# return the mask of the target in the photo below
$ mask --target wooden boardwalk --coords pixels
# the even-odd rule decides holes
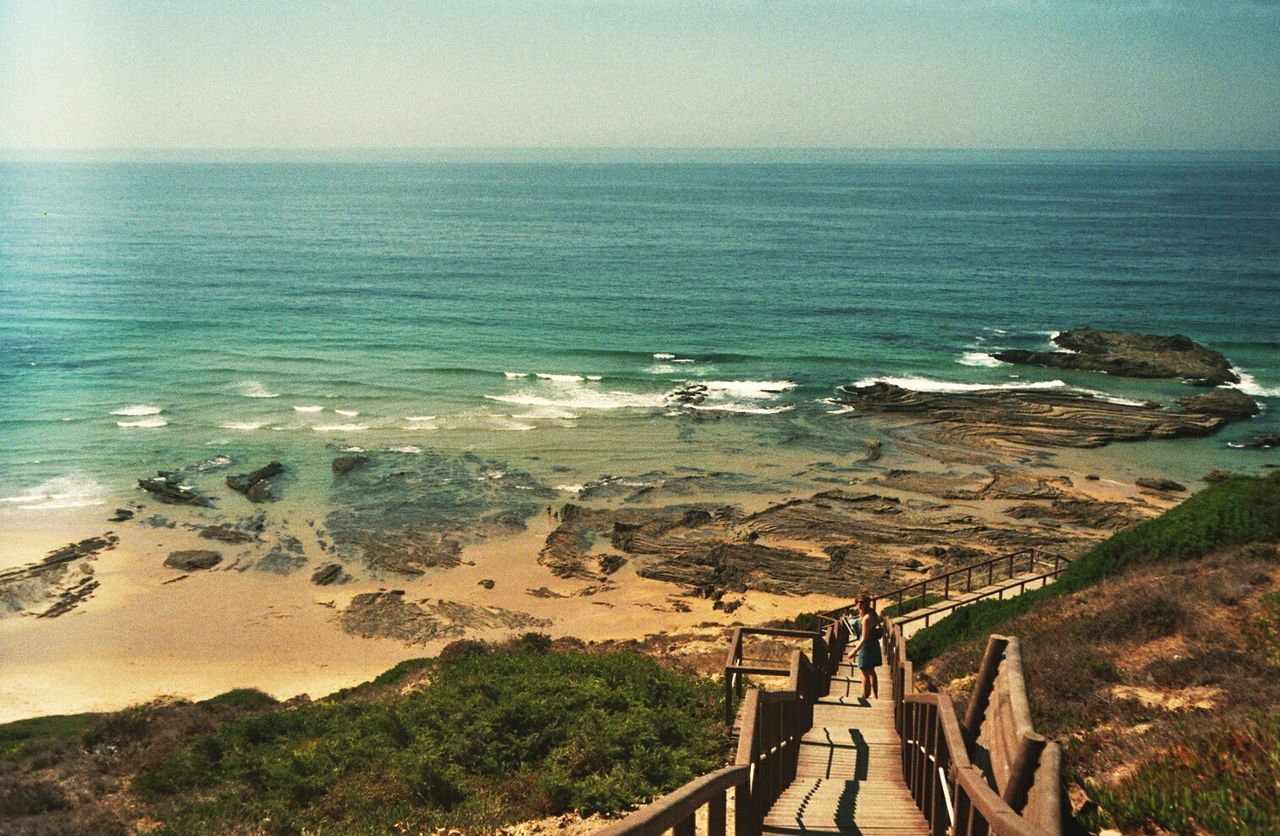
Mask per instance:
[[[861,834],[868,836],[928,836],[928,824],[914,803],[902,777],[900,740],[894,727],[893,706],[887,667],[881,667],[880,700],[861,701],[862,678],[850,659],[844,659],[832,679],[829,693],[815,704],[813,726],[802,738],[796,777],[765,816],[763,833],[797,835],[806,833]]]

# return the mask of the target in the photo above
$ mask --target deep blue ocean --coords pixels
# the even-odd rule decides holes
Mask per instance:
[[[945,153],[869,153],[788,158],[667,160],[566,154],[528,159],[326,159],[309,157],[0,162],[0,506],[17,512],[102,500],[143,473],[226,451],[248,457],[320,458],[344,447],[522,452],[547,462],[581,446],[602,473],[625,469],[610,450],[669,443],[661,423],[676,421],[667,394],[687,381],[709,384],[707,407],[748,421],[821,425],[836,386],[878,376],[917,386],[1058,384],[1127,397],[1173,397],[1187,388],[997,364],[987,353],[999,347],[1046,347],[1053,332],[1083,325],[1190,337],[1229,356],[1268,411],[1247,430],[1273,429],[1280,398],[1280,155]]]

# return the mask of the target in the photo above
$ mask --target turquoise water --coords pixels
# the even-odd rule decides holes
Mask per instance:
[[[710,384],[707,406],[737,420],[736,446],[767,443],[799,425],[815,436],[841,419],[824,400],[841,384],[882,376],[914,385],[1050,382],[1136,397],[1186,395],[1185,387],[997,365],[986,354],[997,347],[1044,347],[1052,332],[1081,325],[1191,336],[1231,357],[1270,412],[1201,445],[1215,456],[1258,456],[1226,447],[1226,441],[1274,427],[1280,388],[1280,162],[1276,155],[898,154],[833,155],[814,162],[623,161],[593,157],[514,161],[309,160],[0,162],[0,511],[26,511],[114,498],[141,474],[214,456],[316,462],[341,448],[463,450],[572,463],[570,479],[627,470],[643,449],[660,458],[671,445],[727,444],[725,433],[690,437],[666,395],[689,380]]]

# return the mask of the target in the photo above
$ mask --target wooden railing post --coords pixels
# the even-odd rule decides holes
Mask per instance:
[[[970,740],[976,739],[983,720],[992,688],[1009,639],[992,635],[988,642],[969,703],[964,725],[964,730]]]
[[[1027,794],[1034,780],[1034,775],[1039,763],[1041,754],[1048,743],[1047,739],[1037,733],[1024,733],[1019,742],[1018,750],[1002,795],[1003,800],[1016,812],[1020,813],[1027,802]]]

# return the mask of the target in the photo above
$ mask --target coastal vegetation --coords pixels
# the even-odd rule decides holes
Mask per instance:
[[[988,634],[996,631],[1021,638],[1029,697],[1038,728],[1066,746],[1068,788],[1077,825],[1090,832],[1113,826],[1125,832],[1169,831],[1247,834],[1279,830],[1280,740],[1280,613],[1280,472],[1264,477],[1234,477],[1202,491],[1160,517],[1123,531],[1079,557],[1055,585],[1010,599],[965,607],[915,636],[908,647],[926,681],[965,699]]]
[[[322,700],[279,704],[263,693],[240,689],[198,704],[143,706],[120,713],[29,721],[2,727],[0,816],[57,831],[127,832],[132,822],[120,810],[163,824],[162,832],[418,832],[443,826],[487,830],[518,821],[573,811],[586,815],[629,808],[720,765],[727,745],[724,730],[716,721],[718,689],[711,680],[671,669],[637,653],[590,653],[555,650],[546,636],[529,634],[499,647],[472,641],[456,643],[435,659],[407,661],[369,683]],[[98,789],[83,792],[90,775]]]

